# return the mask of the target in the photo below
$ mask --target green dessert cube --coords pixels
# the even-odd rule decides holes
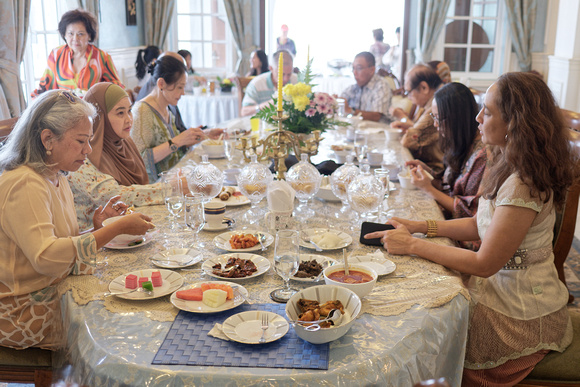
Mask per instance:
[[[153,286],[151,281],[147,281],[142,283],[142,288],[149,291],[153,291]]]

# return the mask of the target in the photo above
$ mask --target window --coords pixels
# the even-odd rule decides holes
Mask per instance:
[[[223,2],[222,0],[176,0],[176,19],[173,24],[178,28],[174,32],[176,47],[175,51],[185,49],[192,53],[192,67],[197,71],[207,69],[220,72],[226,72],[233,67],[233,40]]]
[[[25,51],[20,71],[23,90],[25,98],[29,99],[30,94],[38,85],[41,77],[47,65],[47,60],[50,50],[64,44],[58,32],[58,24],[62,15],[67,11],[66,0],[31,0],[29,28]]]
[[[443,34],[443,60],[448,63],[455,79],[466,77],[478,79],[496,78],[501,72],[501,66],[504,55],[505,39],[502,39],[502,2],[498,0],[452,0],[446,19],[445,28]]]

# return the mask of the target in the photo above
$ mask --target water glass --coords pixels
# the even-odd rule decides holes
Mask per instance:
[[[367,135],[364,131],[360,130],[356,130],[354,140],[354,149],[357,160],[360,166],[362,161],[365,157],[367,153],[368,149],[368,142]]]
[[[205,218],[203,202],[204,200],[204,196],[200,194],[194,193],[190,193],[185,196],[185,223],[194,233],[193,245],[197,242],[197,235],[203,227],[205,223]],[[201,244],[197,247],[203,247]]]
[[[270,296],[274,301],[284,303],[288,301],[298,290],[290,288],[289,281],[290,277],[294,275],[298,270],[300,261],[299,254],[299,232],[295,230],[281,230],[276,233],[274,257],[274,268],[276,272],[284,281],[285,287],[270,292]]]
[[[389,177],[390,173],[389,169],[383,168],[375,169],[374,172],[375,175],[383,185],[384,189],[385,189],[384,200],[382,201],[378,211],[378,217],[380,222],[386,221],[386,219],[381,219],[381,215],[388,210],[388,200],[390,193],[390,181]]]
[[[170,231],[175,231],[180,229],[180,227],[176,221],[183,209],[183,191],[181,181],[177,174],[171,175],[165,173],[162,177],[165,203],[169,212],[171,225],[170,226]]]

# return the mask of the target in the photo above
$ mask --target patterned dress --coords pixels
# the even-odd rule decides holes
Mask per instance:
[[[515,173],[505,181],[494,200],[480,198],[477,219],[479,235],[484,240],[486,232],[491,223],[496,208],[505,205],[528,208],[538,213],[517,252],[500,271],[488,278],[470,277],[469,288],[472,300],[466,355],[465,368],[474,370],[494,368],[512,360],[527,356],[542,350],[554,350],[562,352],[572,341],[572,326],[567,308],[568,292],[564,284],[559,280],[553,261],[552,244],[555,213],[552,200],[546,203],[536,197],[532,197],[528,188]]]
[[[87,91],[90,87],[99,82],[111,82],[125,88],[120,80],[110,55],[89,43],[85,56],[87,64],[79,73],[74,74],[72,59],[72,51],[68,45],[63,45],[52,50],[48,58],[48,67],[43,74],[41,78],[39,88],[30,93],[34,98],[47,90],[54,89],[62,89]]]
[[[120,200],[129,205],[139,206],[163,204],[164,200],[164,195],[161,183],[157,183],[148,185],[137,185],[125,186],[121,185],[111,176],[101,172],[87,159],[85,162],[77,171],[69,173],[67,177],[73,193],[77,217],[80,229],[87,229],[92,227],[92,219],[95,209],[100,205],[105,206],[107,202],[112,196],[121,195]]]
[[[55,285],[70,274],[89,274],[93,272],[96,258],[96,241],[91,232],[80,236],[76,218],[72,193],[64,176],[59,176],[57,187],[28,167],[22,166],[14,170],[4,172],[0,177],[0,259],[2,265],[0,272],[0,346],[16,348],[39,347],[55,350],[63,336],[60,332],[61,326],[59,300]]]

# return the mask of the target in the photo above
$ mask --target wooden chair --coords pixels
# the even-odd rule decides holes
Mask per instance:
[[[253,78],[254,77],[240,77],[238,76],[233,78],[234,83],[236,86],[238,97],[238,112],[240,112],[242,107],[242,101],[244,97],[246,88],[247,86]]]
[[[14,126],[18,120],[18,117],[13,117],[15,118],[12,118],[0,121],[0,142],[4,141],[6,138],[11,132]]]
[[[51,385],[52,381],[52,352],[48,350],[44,350],[37,348],[30,348],[22,350],[17,350],[0,346],[0,382],[7,383],[33,383],[37,387],[47,387]]]

